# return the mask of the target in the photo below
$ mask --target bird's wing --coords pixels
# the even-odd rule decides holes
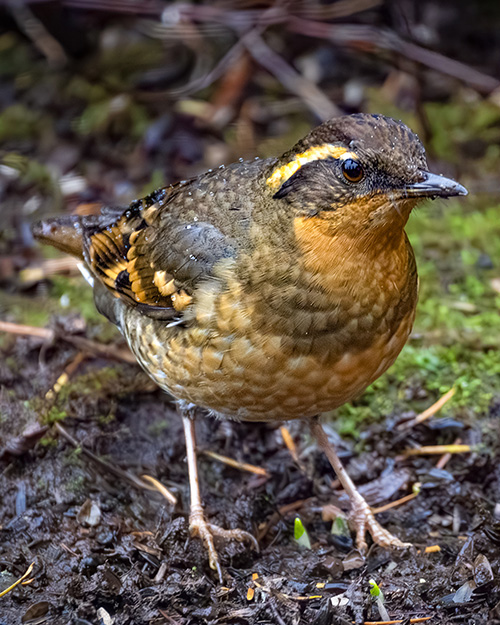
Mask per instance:
[[[186,222],[182,218],[182,210],[171,211],[171,204],[178,195],[179,186],[173,186],[156,192],[145,199],[133,202],[127,210],[105,209],[99,217],[82,221],[84,256],[93,273],[115,296],[144,313],[159,318],[171,319],[180,315],[192,302],[194,290],[199,282],[210,275],[214,266],[219,260],[233,256],[236,252],[231,240],[212,224],[192,219]]]

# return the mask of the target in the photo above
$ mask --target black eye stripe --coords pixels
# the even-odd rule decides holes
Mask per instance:
[[[345,178],[350,182],[358,183],[363,178],[364,174],[363,168],[359,162],[353,159],[349,158],[344,160],[342,164],[342,171]]]

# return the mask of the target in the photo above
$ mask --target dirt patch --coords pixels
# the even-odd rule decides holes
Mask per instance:
[[[439,440],[460,438],[479,451],[451,458],[444,468],[436,468],[435,457],[402,458],[401,451],[411,445],[435,443],[436,431],[425,425],[397,435],[394,419],[365,430],[363,452],[357,453],[344,441],[340,448],[350,471],[373,506],[407,493],[409,485],[417,481],[423,485],[416,499],[378,516],[385,526],[416,546],[400,554],[372,547],[365,560],[359,557],[348,540],[330,534],[331,522],[322,521],[321,512],[327,502],[347,506],[342,493],[331,490],[332,474],[325,460],[312,445],[305,426],[291,423],[290,429],[298,444],[302,469],[294,463],[276,427],[217,422],[201,415],[197,422],[200,447],[261,466],[269,472],[269,478],[240,472],[201,455],[202,489],[208,516],[223,527],[239,527],[262,536],[260,554],[239,543],[220,544],[225,586],[218,585],[199,540],[189,538],[187,518],[188,488],[181,425],[167,396],[151,389],[145,377],[135,366],[88,358],[78,367],[56,406],[61,424],[83,447],[113,465],[136,475],[153,474],[176,493],[180,502],[175,510],[157,494],[136,488],[106,471],[59,436],[53,425],[32,450],[28,436],[23,447],[16,446],[27,426],[57,414],[45,394],[78,352],[63,342],[48,347],[32,337],[4,340],[0,373],[0,438],[3,442],[0,521],[1,590],[7,588],[34,562],[30,585],[19,585],[0,600],[1,623],[169,623],[355,623],[383,620],[370,593],[369,579],[375,580],[385,596],[384,605],[393,620],[432,616],[431,623],[500,623],[500,591],[497,574],[500,561],[500,527],[492,519],[492,502],[500,501],[499,469],[480,449],[485,437],[497,437],[498,410],[494,410],[475,428],[464,429],[456,421],[440,422]],[[294,516],[299,515],[312,541],[312,549],[300,548],[293,538]],[[425,546],[440,545],[440,551],[425,554]]]

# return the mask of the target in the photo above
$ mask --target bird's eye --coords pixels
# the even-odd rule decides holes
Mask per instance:
[[[345,178],[348,182],[356,183],[361,181],[364,175],[363,169],[359,162],[353,159],[346,159],[342,164],[342,171]]]

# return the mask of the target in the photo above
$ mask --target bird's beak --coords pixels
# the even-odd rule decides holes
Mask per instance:
[[[421,171],[423,178],[421,181],[405,186],[406,197],[440,197],[463,196],[468,194],[467,189],[455,181],[451,179],[425,171]]]

